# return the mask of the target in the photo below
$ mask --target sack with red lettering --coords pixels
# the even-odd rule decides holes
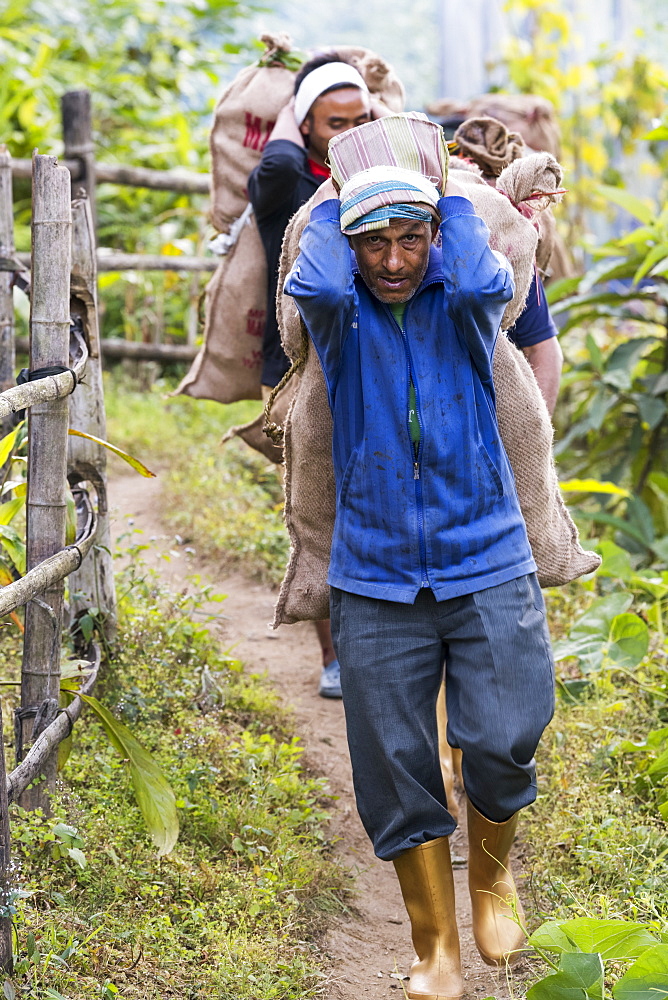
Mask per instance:
[[[267,278],[265,253],[248,199],[247,178],[259,161],[280,109],[288,102],[293,92],[295,73],[302,60],[292,52],[289,35],[261,36],[267,48],[258,62],[242,70],[222,94],[216,107],[210,139],[211,159],[211,220],[222,235],[217,238],[223,254],[220,264],[207,286],[205,296],[204,343],[191,368],[175,392],[227,403],[243,399],[261,399],[262,343],[267,303]]]
[[[291,51],[292,47],[291,39],[286,33],[275,35],[262,35],[266,48],[258,62],[242,70],[225,90],[216,105],[210,139],[211,165],[211,220],[218,232],[228,232],[233,222],[242,214],[248,202],[247,178],[257,164],[272,131],[278,114],[291,98],[294,87],[294,76],[302,61],[301,57]]]
[[[261,398],[262,339],[267,305],[266,259],[247,194],[247,178],[259,162],[280,110],[288,103],[294,91],[294,77],[303,59],[292,50],[291,40],[287,34],[261,36],[267,48],[258,62],[242,70],[223,93],[216,106],[210,140],[211,158],[211,220],[221,234],[216,240],[224,256],[207,287],[203,347],[176,392],[226,403]],[[390,110],[399,111],[403,108],[404,89],[391,67],[367,48],[338,46],[333,51],[358,68],[372,94],[379,96]],[[268,443],[272,455],[278,452]]]

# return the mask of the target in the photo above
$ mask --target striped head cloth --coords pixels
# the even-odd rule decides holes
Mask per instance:
[[[418,112],[386,116],[340,134],[330,141],[329,156],[333,179],[340,188],[341,230],[348,235],[385,227],[391,218],[416,218],[427,222],[438,217],[436,206],[445,188],[448,166],[448,152],[441,128]]]

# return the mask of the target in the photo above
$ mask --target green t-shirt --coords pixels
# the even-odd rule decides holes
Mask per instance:
[[[420,441],[420,429],[419,420],[417,415],[416,396],[415,387],[411,377],[409,388],[409,409],[408,418],[410,435],[416,458],[418,453]],[[407,303],[402,302],[389,304],[392,313],[399,327],[403,330],[403,319]]]

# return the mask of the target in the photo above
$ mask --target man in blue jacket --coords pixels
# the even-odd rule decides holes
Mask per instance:
[[[435,705],[446,660],[449,742],[463,750],[463,777],[468,798],[469,870],[474,935],[481,955],[490,964],[503,964],[521,945],[524,937],[508,916],[519,903],[507,865],[519,809],[536,799],[534,751],[553,710],[553,667],[543,602],[510,468],[496,422],[491,356],[505,305],[514,293],[510,265],[488,247],[489,232],[461,188],[449,180],[443,194],[416,173],[389,170],[369,178],[383,205],[364,216],[355,215],[364,195],[344,187],[339,200],[331,181],[321,187],[285,289],[296,302],[322,364],[333,418],[333,450],[337,503],[329,576],[333,635],[338,656],[358,811],[379,858],[394,861],[409,915],[416,954],[407,995],[416,1000],[452,1000],[463,995],[448,838],[456,825],[447,807],[439,764]],[[440,230],[441,247],[432,245]]]

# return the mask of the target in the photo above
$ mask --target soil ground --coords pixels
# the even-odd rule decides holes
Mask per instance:
[[[222,616],[215,627],[225,648],[234,647],[234,655],[243,660],[248,670],[268,674],[287,706],[294,710],[297,731],[305,747],[308,767],[327,777],[334,800],[332,807],[332,833],[338,838],[336,848],[342,862],[356,872],[357,893],[350,913],[334,919],[322,945],[330,968],[326,1000],[399,1000],[403,997],[402,980],[407,974],[413,957],[409,925],[392,865],[376,860],[356,812],[346,738],[342,702],[318,697],[317,682],[320,670],[320,652],[314,627],[307,622],[270,631],[275,592],[238,572],[229,573],[204,558],[200,553],[190,551],[166,530],[161,520],[160,479],[146,480],[134,474],[114,477],[110,484],[113,540],[128,531],[128,522],[144,533],[133,540],[152,545],[142,556],[150,567],[156,568],[171,587],[180,590],[196,586],[188,577],[198,574],[203,583],[213,583],[216,592],[228,595],[224,604],[211,604],[211,612]],[[452,836],[451,847],[457,861],[455,875],[458,917],[467,1000],[480,1000],[491,996],[501,1000],[510,998],[504,971],[486,969],[478,955],[471,934],[466,871],[466,832],[461,826]]]

